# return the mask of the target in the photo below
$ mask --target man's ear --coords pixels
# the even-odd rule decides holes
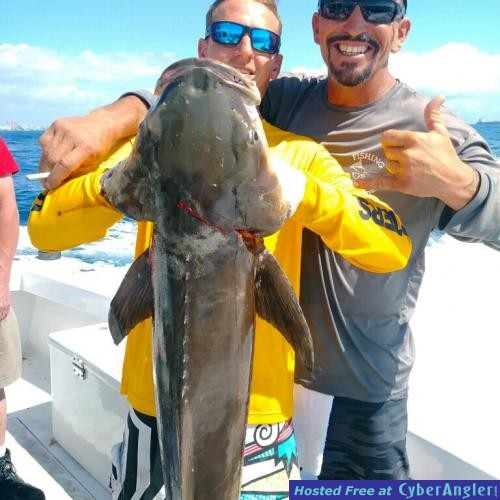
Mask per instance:
[[[319,44],[319,22],[320,18],[319,14],[316,12],[313,14],[312,21],[313,36],[316,44]]]
[[[411,28],[411,22],[409,18],[404,18],[399,21],[396,30],[396,35],[393,40],[391,48],[391,52],[394,53],[398,52],[402,47],[408,35]]]
[[[206,58],[207,56],[207,39],[200,38],[198,42],[198,57],[202,58]]]
[[[283,56],[279,53],[274,55],[272,64],[273,64],[271,72],[270,77],[271,80],[277,78],[280,72],[283,60]]]

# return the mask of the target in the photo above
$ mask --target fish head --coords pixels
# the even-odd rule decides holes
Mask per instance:
[[[157,138],[156,164],[158,184],[164,188],[158,193],[169,202],[173,199],[188,206],[201,217],[215,225],[266,235],[276,231],[288,217],[290,209],[289,202],[284,199],[278,176],[273,169],[266,138],[257,108],[260,101],[260,94],[255,84],[240,72],[225,64],[208,59],[188,59],[175,64],[166,71],[167,77],[159,100],[146,119],[148,134]],[[158,196],[155,202],[163,203]]]
[[[269,149],[257,107],[260,102],[260,94],[254,82],[230,66],[213,60],[192,58],[176,62],[165,70],[157,86],[161,91],[158,101],[149,111],[140,127],[133,151],[129,158],[103,179],[103,192],[112,205],[133,219],[154,221],[158,227],[167,225],[177,206],[189,207],[189,211],[213,225],[262,236],[275,233],[291,214],[290,203],[283,194],[279,173],[274,162],[270,160]]]

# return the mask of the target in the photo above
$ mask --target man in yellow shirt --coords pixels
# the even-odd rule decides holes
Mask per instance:
[[[264,127],[271,152],[285,162],[302,171],[306,178],[305,195],[295,214],[279,232],[265,239],[265,245],[277,258],[295,290],[299,294],[302,229],[307,228],[321,236],[325,244],[355,265],[372,272],[390,272],[404,267],[411,251],[411,242],[402,223],[389,207],[364,191],[355,188],[350,179],[324,148],[309,139],[285,132],[264,122]],[[288,478],[299,478],[292,422],[294,353],[278,331],[257,317],[252,383],[248,419],[241,498],[285,498],[288,494]],[[131,331],[127,338],[121,390],[131,405],[124,441],[113,450],[113,478],[114,498],[154,498],[163,484],[161,472],[156,425],[152,368],[151,323],[150,318]],[[269,80],[277,76],[283,59],[278,52],[281,25],[274,0],[217,0],[208,10],[206,37],[200,40],[198,47],[199,56],[220,60],[240,70],[254,80],[262,95],[266,90]],[[35,246],[46,251],[60,250],[102,237],[110,226],[122,217],[100,194],[100,181],[103,173],[128,154],[131,143],[126,143],[95,171],[72,179],[59,188],[41,195],[34,203],[29,222],[29,232]],[[139,223],[135,256],[142,253],[149,244],[152,230],[152,223]]]

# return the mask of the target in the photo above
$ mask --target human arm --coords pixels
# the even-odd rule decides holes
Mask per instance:
[[[437,228],[461,240],[471,242],[481,242],[500,250],[500,205],[497,201],[500,197],[500,165],[493,157],[486,142],[476,131],[450,112],[445,113],[446,127],[443,122],[440,109],[441,99],[435,99],[429,103],[425,111],[425,115],[428,132],[391,132],[407,143],[400,147],[402,151],[394,152],[397,162],[391,155],[390,147],[386,152],[390,160],[388,167],[395,174],[377,179],[359,181],[359,185],[371,189],[393,189],[422,197],[433,197],[439,199],[441,204],[436,222]]]
[[[11,268],[17,244],[19,231],[19,217],[15,197],[13,180],[11,175],[0,176],[0,320],[3,320],[7,315],[11,304],[9,286]]]
[[[146,92],[126,95],[113,103],[92,111],[85,116],[59,119],[52,123],[40,138],[42,153],[39,165],[40,172],[49,171],[50,175],[45,181],[45,187],[52,189],[56,188],[67,178],[84,173],[97,165],[107,156],[122,139],[135,135],[152,99],[152,94]]]
[[[481,177],[481,181],[479,189],[473,200],[461,210],[456,212],[445,206],[439,222],[438,229],[464,242],[481,242],[494,249],[500,250],[500,172],[496,173],[490,173],[479,171]]]
[[[325,244],[332,250],[341,255],[352,264],[362,269],[376,273],[391,272],[405,268],[411,253],[412,245],[403,223],[390,206],[363,190],[354,187],[349,175],[344,172],[339,165],[335,176],[325,168],[326,164],[336,163],[332,158],[321,161],[316,157],[315,164],[323,164],[322,172],[317,172],[317,177],[309,174],[304,197],[296,216],[306,227],[320,236]]]
[[[34,246],[39,249],[46,252],[65,250],[80,244],[98,240],[104,237],[111,226],[124,216],[110,205],[101,194],[101,178],[104,173],[129,155],[131,148],[131,141],[125,141],[113,156],[112,155],[94,171],[71,179],[55,190],[45,191],[41,193],[33,203],[28,221],[28,233]]]
[[[479,189],[480,175],[476,170],[460,159],[454,147],[447,129],[442,119],[440,108],[443,102],[443,98],[439,97],[430,101],[425,108],[424,117],[427,128],[427,132],[420,132],[397,130],[386,130],[381,137],[381,143],[387,160],[386,167],[390,174],[369,179],[363,179],[356,181],[356,185],[371,190],[393,190],[419,197],[433,197],[438,199],[453,210],[458,211],[467,205],[474,197]]]
[[[354,187],[350,178],[330,155],[326,149],[309,139],[301,138],[267,125],[266,130],[270,144],[277,143],[272,151],[293,166],[302,170],[307,179],[303,198],[292,219],[319,235],[327,246],[353,264],[365,270],[378,273],[398,270],[405,266],[411,252],[411,241],[407,234],[402,222],[389,206],[365,191]]]

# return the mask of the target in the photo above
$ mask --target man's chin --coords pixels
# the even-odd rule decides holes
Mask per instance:
[[[350,87],[355,87],[367,81],[371,76],[372,72],[371,68],[367,68],[364,70],[359,70],[351,68],[335,68],[332,63],[330,65],[329,72],[336,82],[343,86]]]

